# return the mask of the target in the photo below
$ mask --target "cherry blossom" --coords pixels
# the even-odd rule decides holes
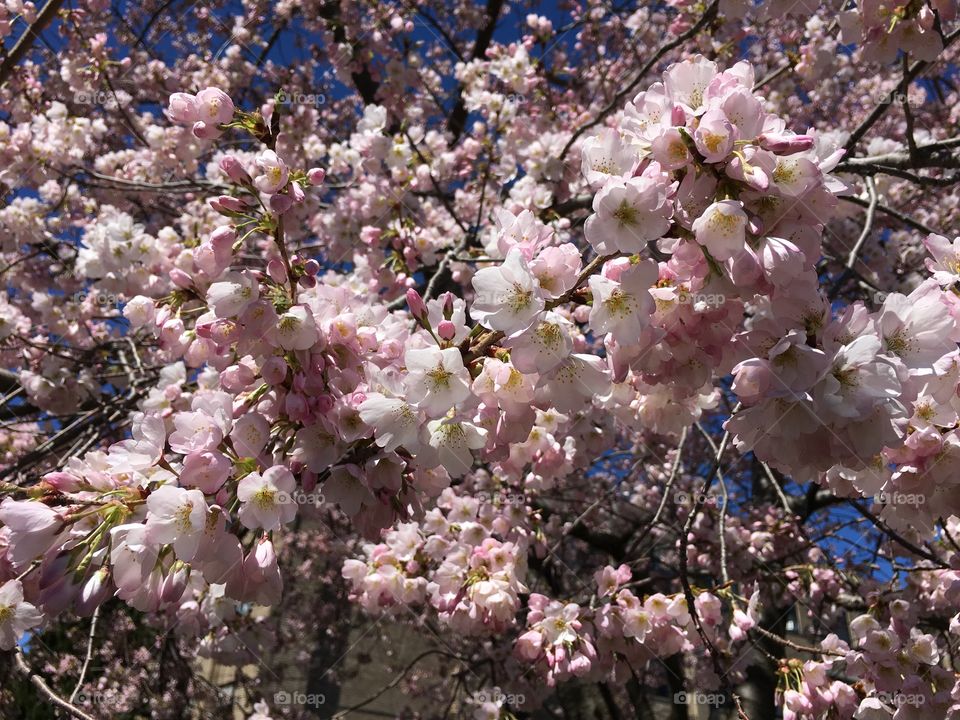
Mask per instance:
[[[0,357],[4,415],[0,435],[0,650],[18,654],[1,667],[0,715],[18,716],[41,699],[74,716],[167,717],[169,707],[198,707],[215,717],[294,718],[312,709],[278,694],[317,686],[302,670],[324,660],[325,712],[457,713],[498,720],[546,713],[627,717],[648,713],[660,689],[716,705],[710,715],[798,720],[957,716],[960,418],[958,182],[956,0],[837,7],[816,0],[566,6],[514,13],[495,3],[204,4],[10,3],[0,6],[0,160]],[[208,668],[230,668],[230,693],[217,692]],[[364,633],[384,651],[367,663]]]

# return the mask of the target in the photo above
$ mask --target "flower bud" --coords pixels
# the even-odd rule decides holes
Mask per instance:
[[[427,311],[423,300],[420,294],[413,288],[407,289],[406,297],[407,303],[411,312],[415,318],[424,323],[427,318]]]
[[[278,283],[284,283],[287,278],[287,273],[283,263],[280,259],[274,258],[267,263],[267,273],[271,279]]]
[[[270,385],[277,385],[283,382],[287,373],[287,365],[283,358],[275,356],[267,359],[262,365],[260,369],[261,375],[266,383]]]
[[[198,111],[196,97],[186,93],[178,92],[170,96],[165,114],[171,121],[180,124],[190,124],[196,122],[198,118]]]
[[[443,294],[443,305],[442,309],[443,317],[447,320],[451,320],[454,312],[454,295],[449,291]]]
[[[269,204],[271,210],[277,214],[282,214],[288,211],[293,206],[294,202],[290,196],[285,194],[274,194],[270,196],[268,204]]]
[[[219,165],[222,171],[234,182],[240,184],[248,184],[252,182],[252,178],[246,170],[239,159],[231,155],[227,155],[220,160]]]
[[[172,282],[178,287],[185,289],[189,289],[193,283],[191,276],[180,268],[172,268],[169,273],[169,276]]]
[[[456,334],[456,328],[453,322],[445,319],[438,324],[437,334],[442,340],[449,341],[453,340]]]
[[[814,146],[814,138],[809,135],[792,135],[772,133],[763,133],[757,139],[759,145],[766,150],[777,153],[787,155],[808,150]]]

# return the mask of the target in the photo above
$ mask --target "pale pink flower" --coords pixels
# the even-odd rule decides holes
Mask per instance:
[[[780,192],[789,197],[801,197],[822,181],[822,174],[818,166],[810,160],[804,157],[779,157],[771,176],[774,185]]]
[[[726,159],[734,147],[734,142],[738,139],[735,127],[730,123],[723,111],[718,108],[710,108],[701,118],[693,136],[697,148],[707,163],[719,163]]]
[[[717,64],[704,58],[700,55],[696,55],[692,59],[673,64],[664,73],[664,86],[667,96],[675,103],[682,105],[687,111],[697,114],[703,111],[705,94],[708,87],[718,71]]]
[[[564,412],[581,410],[588,400],[608,394],[610,390],[610,378],[605,363],[598,356],[583,354],[571,354],[541,379],[543,391],[556,408]]]
[[[610,176],[631,176],[638,162],[638,153],[634,147],[625,143],[615,128],[605,128],[599,135],[586,139],[581,148],[581,170],[587,181],[596,187],[601,186]]]
[[[677,170],[691,164],[693,157],[685,140],[679,129],[675,127],[665,128],[651,143],[651,155],[666,170]]]
[[[666,234],[670,228],[673,209],[667,197],[669,184],[666,178],[642,176],[625,180],[615,179],[607,182],[594,198],[593,205],[594,214],[587,219],[584,230],[586,238],[598,253],[607,254],[617,251],[632,253],[644,251],[648,242],[658,239]]]
[[[728,260],[744,250],[746,226],[748,219],[740,202],[732,200],[723,200],[711,204],[691,226],[699,244],[707,248],[713,257],[718,260]]]
[[[147,538],[147,526],[141,523],[131,523],[114,527],[110,529],[111,542],[110,561],[112,569],[113,582],[121,589],[133,593],[142,586],[153,571],[158,557],[158,546]]]
[[[274,150],[265,150],[257,159],[256,163],[261,173],[254,178],[254,185],[261,192],[265,194],[273,194],[279,191],[286,185],[289,175],[288,169],[283,160],[279,158]]]
[[[280,316],[274,332],[274,339],[277,345],[287,350],[308,350],[318,343],[320,338],[311,310],[303,305],[294,305]]]
[[[631,340],[635,341],[650,323],[650,318],[655,308],[655,302],[649,291],[658,280],[658,265],[649,259],[632,266],[621,274],[619,282],[600,275],[590,276],[589,285],[594,300],[590,313],[590,326],[598,333],[610,333],[621,342]]]
[[[146,524],[148,541],[161,544],[172,544],[179,560],[190,561],[196,555],[204,530],[208,508],[202,491],[195,489],[187,489],[170,485],[162,485],[147,496],[146,505],[148,512]]]
[[[250,304],[259,298],[259,283],[248,271],[242,272],[229,272],[219,281],[212,284],[207,291],[207,302],[218,318],[227,318],[239,315]]]
[[[552,369],[571,354],[574,346],[570,335],[572,328],[571,323],[555,312],[549,311],[542,316],[540,321],[527,332],[509,339],[504,344],[511,349],[511,362],[520,372],[543,374]]]
[[[565,243],[558,246],[550,246],[542,250],[530,263],[530,269],[538,281],[541,291],[546,298],[557,298],[574,287],[582,267],[582,258],[579,250],[573,243]]]
[[[408,371],[405,383],[409,400],[431,417],[438,417],[444,415],[453,407],[470,397],[469,376],[464,365],[459,349],[430,347],[423,349],[409,349],[403,358]]]
[[[952,242],[940,235],[932,233],[922,240],[932,259],[926,259],[925,264],[936,282],[942,286],[950,286],[960,280],[960,237],[956,237]]]
[[[107,463],[118,472],[128,472],[132,470],[143,470],[156,465],[162,457],[166,439],[166,427],[163,419],[156,414],[134,413],[130,439],[113,444],[110,448]]]
[[[178,92],[172,94],[169,98],[165,114],[172,122],[185,125],[195,123],[199,118],[199,111],[196,97],[187,93]]]
[[[269,438],[271,426],[270,422],[260,413],[247,413],[233,422],[233,428],[229,436],[234,449],[240,457],[257,457],[263,450]]]
[[[208,87],[199,92],[196,97],[197,120],[213,125],[229,123],[232,119],[234,111],[234,105],[230,97],[220,89],[213,87]]]
[[[290,470],[283,466],[277,465],[266,469],[262,474],[257,472],[248,474],[238,484],[237,497],[242,502],[238,518],[245,527],[252,529],[276,530],[295,519],[297,506],[293,493],[296,486],[296,482]]]
[[[473,319],[485,327],[503,332],[509,335],[525,330],[543,310],[544,302],[538,281],[523,258],[521,251],[515,248],[509,251],[502,265],[480,269],[471,280],[476,295],[469,311]]]
[[[474,459],[471,451],[482,449],[486,443],[487,431],[468,422],[452,419],[430,421],[427,426],[430,434],[429,445],[436,452],[437,464],[441,464],[452,477],[460,477],[469,471],[473,466]]]
[[[185,458],[179,477],[181,485],[197,488],[205,494],[211,495],[217,492],[229,476],[232,469],[232,464],[229,459],[219,452],[201,451],[188,454]]]
[[[956,350],[956,343],[952,338],[957,324],[940,298],[940,289],[935,285],[920,285],[908,297],[898,293],[892,293],[886,297],[877,320],[877,330],[884,342],[884,352],[898,358],[910,369],[928,368],[943,355]]]
[[[123,311],[124,317],[130,322],[131,328],[138,329],[154,322],[156,315],[156,308],[153,300],[141,295],[137,295],[129,300],[124,306]]]
[[[43,619],[42,615],[33,604],[24,601],[23,589],[20,580],[11,579],[5,582],[0,588],[0,650],[10,650],[16,646],[19,639],[29,630],[39,625]]]
[[[376,444],[386,451],[391,452],[401,446],[414,453],[420,444],[419,435],[421,417],[417,408],[403,399],[387,397],[379,393],[367,393],[364,402],[357,408],[364,423],[374,428]]]
[[[54,509],[41,502],[33,500],[23,500],[17,501],[9,496],[0,501],[0,522],[9,532],[6,554],[8,559],[16,565],[30,561],[46,552],[50,547],[64,525],[62,518]]]

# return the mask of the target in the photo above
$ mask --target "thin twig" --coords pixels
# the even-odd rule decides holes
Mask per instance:
[[[39,689],[51,702],[70,713],[71,715],[80,720],[98,720],[93,716],[89,715],[55,693],[41,676],[32,670],[23,658],[22,651],[18,648],[14,654],[15,662],[19,670],[26,675],[33,685]]]
[[[671,489],[677,477],[682,458],[682,454],[688,433],[688,428],[685,426],[682,433],[668,480],[664,487],[663,493],[659,504],[655,514],[642,533],[632,542],[624,555],[629,556],[636,548],[649,534],[657,524],[664,510]]]
[[[100,606],[98,606],[92,616],[85,658],[75,687],[70,696],[68,702],[72,704],[84,683],[86,674],[93,654],[93,649],[97,624],[100,610]]]
[[[62,0],[49,0],[35,20],[24,32],[0,65],[0,87],[4,84],[13,69],[32,46],[33,42],[52,20],[62,4]]]

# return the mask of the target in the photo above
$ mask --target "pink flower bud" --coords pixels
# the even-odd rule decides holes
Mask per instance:
[[[215,124],[207,123],[200,121],[193,124],[192,132],[194,136],[200,139],[217,139],[222,133]]]
[[[310,168],[307,173],[307,177],[310,184],[314,186],[318,186],[322,184],[325,178],[325,170],[322,168]]]
[[[58,471],[47,474],[43,476],[42,480],[60,492],[74,492],[79,488],[80,480],[73,475],[63,472]]]
[[[542,637],[541,633],[535,630],[530,630],[519,637],[516,642],[515,649],[516,653],[523,659],[531,661],[535,660],[539,657],[542,647]]]
[[[810,149],[814,144],[814,137],[807,135],[793,135],[770,133],[763,133],[757,139],[759,144],[762,148],[776,153],[788,155]]]
[[[231,392],[240,392],[254,381],[255,375],[252,369],[246,365],[242,364],[236,364],[228,367],[220,373],[220,384],[227,390]]]
[[[176,603],[182,596],[185,590],[189,576],[189,571],[187,566],[180,562],[176,562],[173,567],[176,568],[164,578],[160,591],[160,598],[162,602],[171,603]]]
[[[446,320],[450,320],[452,318],[454,311],[454,295],[448,291],[442,297],[443,304],[442,309],[443,316]]]
[[[165,114],[171,121],[180,124],[190,124],[198,121],[198,110],[195,96],[185,93],[175,93],[170,96]]]
[[[274,258],[267,263],[267,273],[271,279],[278,283],[282,283],[286,282],[287,276],[287,272],[283,263],[280,259]]]
[[[228,95],[218,88],[208,87],[198,93],[196,97],[196,103],[199,120],[214,126],[230,122],[234,113],[234,104]]]
[[[219,165],[222,171],[233,181],[239,184],[248,184],[252,182],[252,179],[239,159],[231,155],[227,155],[221,159]]]
[[[280,385],[284,380],[287,373],[287,366],[285,361],[280,357],[271,357],[266,360],[261,367],[260,372],[265,382],[271,385]]]
[[[409,288],[406,293],[406,299],[411,313],[419,320],[425,320],[427,316],[427,311],[423,300],[421,296],[414,288]]]
[[[174,268],[169,271],[169,276],[172,282],[179,287],[185,289],[190,288],[193,284],[191,276],[180,268]]]
[[[235,212],[242,212],[247,209],[247,205],[241,199],[226,195],[222,195],[208,201],[212,208],[220,212],[224,210]]]
[[[456,334],[456,328],[453,322],[449,320],[442,320],[438,325],[438,335],[442,340],[449,341],[453,340]]]
[[[289,193],[292,200],[295,204],[302,203],[305,198],[305,194],[301,185],[297,182],[291,182],[289,185]]]
[[[277,214],[282,214],[287,212],[293,206],[294,202],[290,196],[285,194],[272,194],[269,199],[269,205],[271,210]]]
[[[105,568],[94,572],[87,580],[82,587],[74,608],[79,615],[84,616],[92,615],[96,608],[105,601],[113,589],[108,579],[108,572]]]

